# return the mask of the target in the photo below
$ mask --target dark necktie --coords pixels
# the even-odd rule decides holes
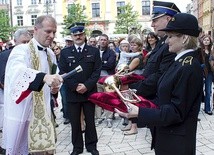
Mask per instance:
[[[78,52],[81,53],[81,47],[78,47]]]
[[[37,46],[39,51],[43,51],[47,52],[47,48],[42,48],[44,47]]]

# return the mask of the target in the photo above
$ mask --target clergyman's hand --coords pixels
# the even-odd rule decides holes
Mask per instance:
[[[58,74],[54,74],[52,75],[46,74],[43,80],[48,86],[52,87],[56,87],[60,86],[63,81],[62,77]]]

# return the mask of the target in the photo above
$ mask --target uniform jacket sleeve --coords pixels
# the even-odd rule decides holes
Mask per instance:
[[[175,124],[184,122],[187,117],[196,116],[193,118],[197,118],[199,110],[201,100],[202,92],[203,85],[202,74],[200,67],[188,66],[189,67],[184,67],[179,70],[174,77],[177,77],[170,80],[170,75],[173,71],[169,74],[164,76],[161,80],[158,90],[158,95],[157,93],[158,98],[156,104],[159,105],[159,109],[150,109],[146,108],[144,109],[140,108],[138,116],[138,125],[141,126],[145,124],[149,125],[162,126],[167,126]],[[161,84],[166,86],[161,88]],[[190,70],[195,70],[193,72]]]
[[[169,67],[169,66],[174,60],[175,54],[173,54],[168,51],[168,47],[167,45],[163,45],[163,47],[158,51],[156,52],[162,52],[161,56],[157,59],[159,59],[159,61],[153,63],[159,63],[159,65],[155,72],[149,75],[145,75],[145,80],[140,81],[132,85],[130,85],[130,88],[135,88],[137,90],[137,94],[141,95],[145,97],[151,97],[155,95],[157,90],[157,83],[159,79],[162,75]]]

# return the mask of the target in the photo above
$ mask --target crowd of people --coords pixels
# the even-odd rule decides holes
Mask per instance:
[[[3,133],[3,144],[0,148],[0,152],[8,155],[49,154],[55,154],[56,133],[55,129],[58,125],[55,120],[54,108],[58,106],[58,96],[61,95],[62,110],[65,125],[71,124],[71,141],[73,145],[72,155],[82,154],[84,148],[93,155],[100,155],[97,147],[98,139],[96,129],[101,123],[106,123],[107,128],[112,128],[116,112],[124,121],[121,130],[126,136],[138,133],[138,128],[145,127],[150,129],[152,136],[152,147],[157,155],[196,155],[196,134],[199,109],[203,101],[205,114],[212,115],[213,102],[212,89],[214,66],[214,59],[213,42],[211,36],[203,33],[195,16],[185,13],[180,13],[179,9],[175,4],[170,2],[154,1],[151,26],[155,30],[146,35],[144,40],[137,34],[131,34],[126,38],[121,38],[117,40],[109,40],[108,34],[102,34],[98,37],[86,36],[84,23],[73,23],[69,28],[71,35],[65,38],[66,45],[63,47],[54,40],[57,29],[57,21],[49,15],[38,16],[35,23],[33,36],[25,29],[18,29],[14,34],[15,45],[0,53],[0,60],[1,64],[0,71],[0,128]],[[98,104],[99,98],[89,100],[90,96],[97,93],[105,95],[108,91],[100,80],[118,74],[123,66],[123,71],[143,78],[131,83],[122,84],[117,89],[121,91],[135,89],[137,95],[143,98],[142,104],[149,102],[155,108],[138,106],[129,102],[123,103],[127,109],[121,110],[116,103],[108,103],[114,110],[109,110],[105,104]],[[80,65],[83,70],[67,78],[63,77]]]

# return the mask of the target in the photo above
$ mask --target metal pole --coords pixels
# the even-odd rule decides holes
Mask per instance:
[[[13,22],[12,9],[12,0],[10,0],[9,6],[10,12],[9,10],[10,14],[10,21],[11,23],[10,22],[12,28],[13,26]]]
[[[56,2],[57,1],[53,0],[54,6],[54,18],[56,18]]]
[[[48,4],[49,4],[48,0],[46,0],[46,12],[48,16]]]

